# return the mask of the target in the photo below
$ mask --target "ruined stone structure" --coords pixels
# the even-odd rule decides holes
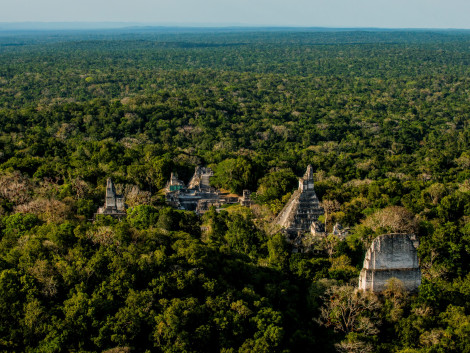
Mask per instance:
[[[299,188],[293,194],[290,199],[274,221],[274,225],[273,230],[276,231],[280,230],[286,234],[289,241],[296,245],[300,246],[303,234],[311,231],[312,223],[317,222],[319,217],[325,213],[321,206],[314,190],[313,169],[311,165],[309,165],[303,177],[299,179]]]
[[[199,214],[206,212],[213,206],[219,209],[224,205],[231,204],[235,204],[239,202],[238,195],[231,194],[217,190],[210,186],[210,177],[213,176],[213,172],[210,168],[204,167],[196,167],[195,172],[187,187],[172,173],[171,178],[166,188],[166,200],[168,204],[178,209],[193,211]]]
[[[251,198],[251,192],[248,190],[243,190],[243,194],[242,197],[240,197],[238,201],[240,204],[240,205],[248,207],[252,205],[253,203],[252,199]]]
[[[175,173],[171,173],[170,180],[167,184],[166,186],[166,190],[169,191],[177,191],[182,189],[185,187],[184,182],[178,179],[178,175]]]
[[[335,235],[341,239],[345,239],[348,236],[349,232],[349,228],[344,228],[340,223],[336,223],[333,228],[332,234]]]
[[[380,292],[386,289],[387,281],[392,278],[396,278],[400,280],[408,291],[417,291],[421,281],[421,272],[419,266],[416,247],[413,241],[413,236],[406,234],[395,234],[382,235],[376,238],[371,245],[366,254],[362,271],[361,270],[359,281],[359,289],[364,290],[370,290],[376,292]]]
[[[95,216],[98,215],[109,215],[117,218],[126,217],[126,208],[124,196],[120,195],[116,193],[115,187],[110,177],[107,181],[105,204],[104,206],[99,208]]]
[[[211,189],[210,182],[210,177],[213,176],[213,172],[210,168],[197,166],[195,169],[195,172],[193,176],[188,185],[188,189],[192,189],[207,190]]]
[[[313,237],[322,237],[326,236],[326,233],[324,228],[324,224],[320,222],[315,221],[314,223],[313,221],[310,227],[310,232]]]

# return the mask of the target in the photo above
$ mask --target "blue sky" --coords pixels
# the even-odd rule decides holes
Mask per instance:
[[[308,0],[174,0],[170,1],[152,0],[0,0],[0,22],[138,22],[159,25],[249,25],[331,27],[371,27],[394,28],[470,28],[470,0]]]

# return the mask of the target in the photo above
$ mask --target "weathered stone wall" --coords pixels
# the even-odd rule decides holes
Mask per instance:
[[[406,289],[410,291],[416,291],[421,283],[421,273],[419,266],[416,249],[410,235],[406,234],[387,234],[377,237],[372,243],[365,256],[364,265],[359,278],[359,289],[377,292],[383,291],[386,287],[388,280],[392,278],[396,278],[403,282]]]
[[[386,234],[376,238],[367,252],[364,262],[364,268],[373,269],[406,268],[418,268],[418,261],[415,247],[407,234]]]

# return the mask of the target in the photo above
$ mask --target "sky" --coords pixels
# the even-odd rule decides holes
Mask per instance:
[[[289,26],[312,27],[367,27],[390,28],[453,28],[470,29],[470,0],[170,0],[166,1],[160,0],[0,0],[0,22],[124,22],[156,25],[219,26]]]

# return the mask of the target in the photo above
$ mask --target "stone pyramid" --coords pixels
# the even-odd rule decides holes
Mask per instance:
[[[313,169],[311,165],[309,165],[303,177],[299,179],[299,188],[293,194],[283,209],[276,218],[273,223],[274,225],[273,230],[278,231],[280,230],[288,235],[288,240],[293,240],[300,235],[310,231],[311,223],[318,221],[318,217],[324,214],[324,210],[320,205],[319,201],[314,189],[313,173]]]

